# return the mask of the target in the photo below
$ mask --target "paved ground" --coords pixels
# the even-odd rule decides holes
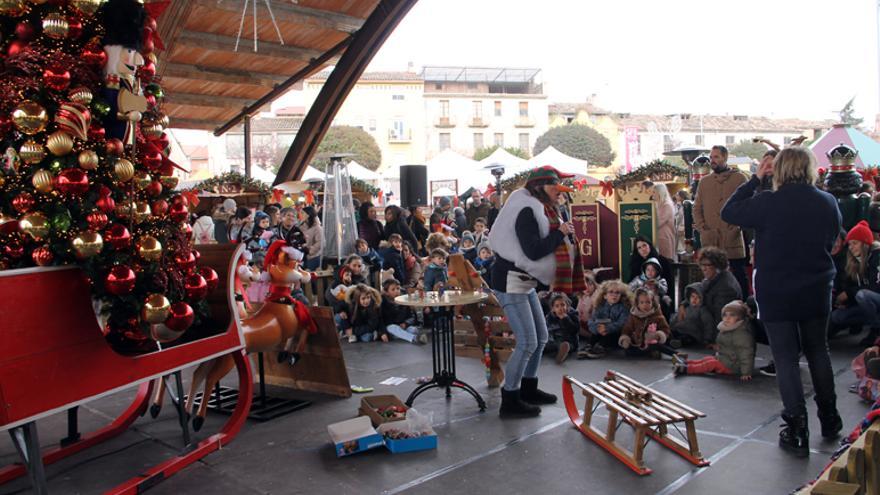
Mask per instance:
[[[282,494],[307,493],[517,493],[672,494],[786,494],[817,474],[827,462],[836,442],[822,442],[816,418],[811,418],[813,454],[807,459],[794,459],[776,447],[780,406],[774,380],[761,376],[746,385],[734,379],[702,377],[673,378],[669,361],[635,360],[613,355],[598,361],[569,360],[560,367],[548,358],[540,369],[541,385],[558,394],[563,373],[588,381],[599,380],[607,369],[616,369],[708,414],[697,423],[702,452],[713,462],[710,468],[697,469],[659,446],[649,444],[645,460],[655,473],[640,478],[576,431],[561,406],[545,407],[539,419],[501,421],[498,417],[499,390],[486,388],[482,366],[474,359],[458,359],[459,376],[474,385],[488,402],[489,410],[480,414],[471,396],[455,391],[450,402],[437,390],[420,395],[415,405],[421,411],[432,412],[439,437],[438,450],[394,455],[381,449],[337,460],[325,429],[326,424],[354,417],[361,398],[339,399],[317,396],[311,407],[268,423],[249,423],[231,445],[149,490],[152,495],[191,493]],[[174,453],[182,445],[174,413],[167,406],[158,419],[142,418],[123,436],[47,468],[52,494],[100,493]],[[394,393],[404,399],[415,385],[414,379],[430,372],[430,348],[397,342],[390,344],[343,344],[351,383],[376,387],[375,393]],[[839,406],[848,431],[868,408],[846,389],[853,381],[848,362],[859,351],[854,338],[832,341],[832,353],[837,379]],[[104,424],[130,402],[130,391],[90,403],[80,414],[84,430]],[[41,440],[47,446],[64,436],[66,425],[63,415],[39,422]],[[0,463],[5,464],[17,460],[9,438],[0,441]],[[0,495],[30,492],[22,479],[0,487]],[[225,417],[211,415],[199,438],[215,430]],[[383,386],[378,383],[391,376],[410,378],[400,386]],[[766,348],[759,348],[758,366],[765,364]],[[810,383],[806,367],[802,367],[805,382]],[[626,438],[629,429],[621,427],[621,438]]]

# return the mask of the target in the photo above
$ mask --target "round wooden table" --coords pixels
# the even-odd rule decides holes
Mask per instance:
[[[484,302],[488,300],[488,294],[482,292],[464,291],[443,291],[442,296],[435,291],[426,292],[422,298],[418,294],[398,296],[395,300],[396,304],[417,308],[432,308],[432,348],[433,376],[431,380],[418,386],[409,396],[405,403],[411,407],[414,399],[424,391],[434,388],[445,388],[447,398],[451,398],[451,388],[456,387],[465,390],[475,398],[481,411],[485,411],[486,407],[485,401],[475,389],[464,381],[458,379],[456,375],[453,324],[455,306],[462,306]]]

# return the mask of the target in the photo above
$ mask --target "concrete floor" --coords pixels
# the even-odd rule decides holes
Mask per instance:
[[[310,396],[316,402],[306,409],[267,423],[249,422],[233,443],[149,490],[152,495],[191,493],[282,494],[309,493],[538,493],[653,494],[785,494],[814,477],[825,466],[837,443],[821,440],[817,418],[811,417],[812,455],[807,459],[795,459],[776,447],[780,404],[774,379],[758,375],[753,382],[745,384],[730,378],[694,377],[673,378],[669,361],[630,359],[614,354],[603,360],[568,360],[561,366],[546,358],[540,369],[541,386],[559,395],[563,373],[587,382],[601,379],[607,369],[616,369],[708,414],[697,422],[701,452],[713,462],[709,468],[696,468],[653,442],[647,446],[645,460],[655,473],[640,478],[574,429],[561,404],[544,408],[539,418],[501,421],[497,414],[501,393],[486,387],[482,365],[476,359],[458,359],[459,377],[475,386],[488,403],[488,412],[480,413],[473,398],[459,390],[448,402],[440,390],[427,391],[414,402],[417,409],[432,413],[439,444],[436,450],[398,455],[379,449],[337,460],[325,429],[327,424],[356,416],[361,395],[345,399]],[[120,437],[47,468],[51,494],[98,494],[173,454],[182,445],[175,414],[167,405],[158,419],[140,418],[132,429]],[[351,383],[375,388],[375,394],[395,394],[404,399],[415,386],[415,379],[430,373],[430,348],[395,342],[391,344],[343,344]],[[864,415],[868,406],[846,391],[853,380],[848,363],[859,350],[854,337],[831,342],[840,408],[848,432]],[[132,392],[123,392],[89,404],[79,412],[83,431],[103,425],[121,411],[132,397]],[[65,416],[58,415],[39,423],[41,442],[48,447],[66,434]],[[20,479],[0,487],[0,495],[30,493],[28,482]],[[18,460],[9,438],[0,441],[0,466]],[[209,413],[209,420],[197,439],[215,431],[226,417]],[[393,376],[410,379],[398,386],[382,386],[378,382]],[[766,364],[767,348],[759,345],[758,367]],[[618,431],[621,439],[632,438],[625,426]],[[809,390],[809,376],[805,366],[801,369]]]

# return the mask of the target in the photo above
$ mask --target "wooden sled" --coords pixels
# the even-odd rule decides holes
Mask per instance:
[[[455,353],[459,356],[483,359],[486,341],[485,318],[498,318],[504,316],[503,310],[494,295],[490,294],[487,304],[475,304],[460,308],[461,315],[466,316],[470,320],[454,320],[455,339]],[[490,387],[500,386],[504,379],[504,373],[501,364],[508,359],[515,345],[512,332],[508,324],[502,321],[491,321],[489,341],[490,353],[490,364],[487,382]],[[449,257],[448,264],[449,286],[458,288],[464,291],[478,290],[488,286],[474,268],[461,254],[454,254]]]
[[[331,308],[327,307],[311,307],[310,312],[318,327],[318,333],[308,337],[306,348],[296,366],[292,367],[286,363],[277,363],[276,352],[268,353],[264,362],[266,383],[293,389],[320,393],[343,397],[350,397],[352,393],[344,359]]]
[[[880,421],[874,421],[872,425],[839,457],[826,468],[814,484],[803,489],[797,494],[830,495],[847,494],[870,495],[880,495]]]
[[[697,466],[708,466],[709,462],[703,458],[699,450],[694,421],[706,415],[613,370],[608,371],[603,381],[585,384],[569,376],[563,376],[562,390],[565,407],[572,422],[579,431],[603,448],[639,475],[648,475],[653,471],[646,467],[643,458],[644,449],[651,438]],[[629,424],[635,431],[633,449],[629,450],[616,441],[616,433],[621,423]],[[592,415],[600,404],[605,406],[609,414],[607,426],[604,432],[591,425]],[[685,423],[687,444],[669,434],[669,426],[679,430],[675,423]],[[581,390],[586,399],[583,416],[578,412],[572,385]]]

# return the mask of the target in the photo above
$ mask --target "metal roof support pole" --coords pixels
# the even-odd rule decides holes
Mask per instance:
[[[247,178],[251,177],[252,152],[251,145],[252,147],[251,132],[251,115],[245,115],[243,119],[244,145],[244,173]]]

